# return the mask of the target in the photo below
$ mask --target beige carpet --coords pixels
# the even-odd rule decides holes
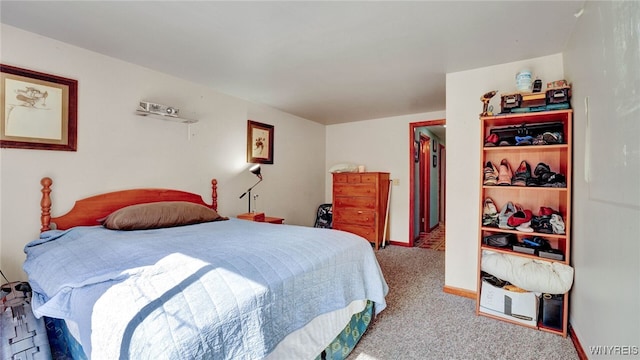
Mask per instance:
[[[375,319],[347,360],[403,360],[444,359],[537,359],[558,359],[577,360],[578,356],[571,340],[561,336],[475,315],[475,300],[443,293],[445,252],[412,247],[411,248],[392,245],[375,252],[390,290],[386,298],[387,308]]]

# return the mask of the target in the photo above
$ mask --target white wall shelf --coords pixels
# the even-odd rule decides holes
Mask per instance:
[[[158,113],[153,113],[141,110],[136,110],[136,115],[149,117],[151,118],[168,121],[189,124],[197,123],[198,121],[199,120],[188,119],[176,116],[157,114]]]

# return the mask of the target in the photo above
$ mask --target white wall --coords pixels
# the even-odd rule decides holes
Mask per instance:
[[[389,240],[402,243],[409,243],[410,236],[409,223],[409,165],[413,163],[410,147],[410,137],[409,124],[413,122],[444,119],[444,111],[426,113],[392,117],[326,126],[326,194],[325,199],[328,203],[332,202],[332,179],[329,170],[333,165],[344,163],[352,163],[366,166],[367,171],[389,172],[392,179],[398,179],[400,184],[391,187],[391,202],[389,218]]]
[[[159,187],[176,188],[198,193],[210,202],[210,179],[218,178],[219,210],[222,215],[233,216],[247,210],[247,199],[237,199],[257,178],[246,170],[246,135],[247,119],[275,125],[275,164],[263,166],[264,181],[252,192],[259,195],[257,207],[269,215],[284,217],[289,224],[313,225],[317,207],[325,198],[325,138],[323,125],[295,117],[277,110],[222,94],[205,87],[2,24],[1,31],[1,63],[53,74],[78,80],[78,152],[0,149],[0,194],[1,199],[0,226],[0,267],[10,280],[24,278],[21,268],[24,257],[23,246],[38,236],[40,225],[40,179],[46,175],[54,179],[52,215],[60,215],[69,210],[76,199],[111,190],[135,187]],[[146,118],[134,115],[138,100],[147,100],[178,107],[184,117],[199,119],[199,123],[192,125],[193,138],[188,140],[188,125]]]
[[[563,79],[562,54],[558,54],[538,58],[466,71],[447,74],[446,84],[447,153],[446,182],[446,231],[445,286],[476,292],[477,283],[477,267],[480,209],[479,181],[481,172],[480,151],[481,144],[479,115],[483,108],[480,98],[483,94],[492,90],[500,91],[491,101],[495,113],[500,112],[500,95],[515,92],[515,74],[524,68],[528,68],[546,84],[547,81]]]
[[[640,344],[640,175],[640,31],[637,24],[640,17],[640,3],[633,1],[621,2],[587,2],[564,54],[565,75],[573,83],[574,129],[574,161],[573,262],[576,269],[574,286],[572,291],[570,321],[584,349],[591,358],[606,358],[602,356],[591,356],[590,346],[636,346],[636,352]],[[585,114],[585,100],[589,98],[589,119]],[[626,358],[638,357],[634,356],[620,356]]]

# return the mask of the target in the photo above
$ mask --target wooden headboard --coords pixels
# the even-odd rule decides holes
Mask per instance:
[[[75,226],[88,226],[99,225],[97,220],[105,217],[114,211],[130,205],[166,201],[184,201],[203,205],[217,211],[217,179],[211,179],[212,191],[212,205],[207,204],[200,195],[178,190],[149,188],[125,190],[106,193],[82,199],[76,201],[72,209],[67,213],[59,217],[51,217],[51,187],[53,182],[50,178],[46,177],[41,180],[42,189],[41,208],[41,232],[53,229],[65,230]],[[55,223],[55,227],[50,226]]]

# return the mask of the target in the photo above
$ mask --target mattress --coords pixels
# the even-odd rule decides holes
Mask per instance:
[[[276,346],[275,350],[266,357],[267,360],[304,359],[330,359],[337,360],[344,359],[353,349],[373,319],[373,302],[357,300],[353,302],[346,307],[317,317],[304,327],[290,334]],[[78,339],[77,323],[54,318],[44,317],[44,323],[46,328],[53,359],[70,359],[83,360],[88,359]]]

